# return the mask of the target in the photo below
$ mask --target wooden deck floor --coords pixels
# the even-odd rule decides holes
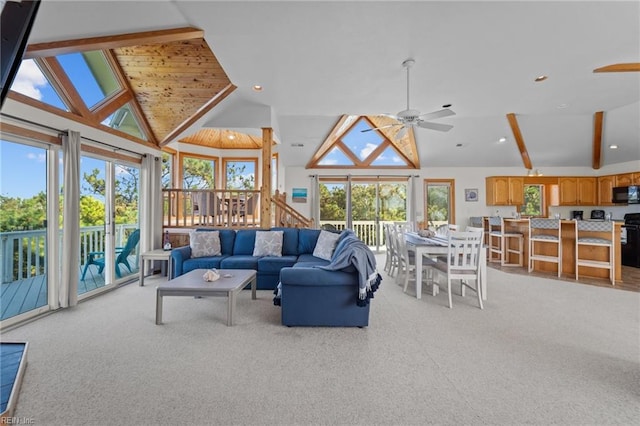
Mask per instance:
[[[0,285],[0,321],[38,308],[47,305],[48,301],[47,274]],[[78,296],[96,289],[105,286],[104,276],[97,273],[97,267],[93,264],[88,270],[84,281],[79,281],[78,288]],[[122,271],[124,276],[138,274],[138,270],[136,269],[130,274],[127,270]],[[80,277],[84,267],[80,267],[79,272]]]

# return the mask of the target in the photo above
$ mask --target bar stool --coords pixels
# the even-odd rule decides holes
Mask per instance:
[[[579,274],[579,266],[583,266],[595,268],[609,269],[609,275],[612,285],[615,285],[615,251],[613,246],[615,225],[610,221],[599,222],[593,221],[576,220],[576,239],[576,250],[575,248],[576,257],[575,270],[576,280],[578,280]],[[593,252],[588,248],[594,248],[597,247],[604,247],[608,248],[608,260],[599,260],[587,255]],[[580,247],[586,248],[581,255],[580,251]]]
[[[489,262],[500,262],[502,266],[523,266],[524,250],[524,238],[522,233],[509,231],[505,231],[504,219],[497,216],[489,217]],[[518,254],[519,263],[508,263],[509,254]],[[518,248],[514,249],[510,247],[510,239],[516,239],[518,243]],[[497,258],[493,256],[494,253],[500,255]]]
[[[534,265],[534,261],[556,263],[558,264],[557,272],[557,276],[561,278],[562,268],[562,249],[560,223],[559,219],[530,218],[529,231],[529,260],[528,271],[532,272]],[[536,253],[536,243],[538,243],[539,249],[543,248],[547,248],[552,244],[556,244],[556,251],[557,255],[553,255],[540,253]]]

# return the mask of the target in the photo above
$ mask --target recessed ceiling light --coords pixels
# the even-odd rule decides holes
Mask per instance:
[[[536,82],[540,82],[546,80],[548,77],[545,75],[538,75],[540,76],[536,77],[534,81]]]
[[[617,149],[618,147],[618,145],[614,144],[609,145],[609,148],[612,149]]]
[[[229,140],[233,140],[235,139],[235,135],[234,134],[230,134],[227,136]]]
[[[260,85],[254,85],[252,88],[253,91],[257,92],[261,92],[263,89],[264,88]]]
[[[503,143],[506,142],[506,137],[500,137],[498,140],[499,143]]]
[[[449,108],[453,105],[449,103],[450,104],[445,104],[441,106],[444,108]]]

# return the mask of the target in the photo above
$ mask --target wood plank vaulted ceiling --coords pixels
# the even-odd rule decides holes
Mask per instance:
[[[163,44],[134,46],[114,49],[116,57],[142,111],[149,123],[157,140],[162,141],[187,119],[195,114],[199,109],[227,87],[231,82],[204,39],[198,39]]]

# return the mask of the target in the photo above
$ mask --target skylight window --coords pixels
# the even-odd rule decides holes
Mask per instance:
[[[11,89],[24,95],[65,111],[69,111],[68,107],[62,100],[36,62],[32,59],[27,59],[22,61],[17,74],[12,84]]]
[[[113,72],[104,55],[101,51],[90,51],[92,52],[74,53],[60,55],[56,57],[65,72],[73,83],[82,99],[87,107],[91,108],[109,96],[120,90],[120,86]]]
[[[147,139],[145,134],[141,129],[136,117],[130,104],[125,104],[104,120],[101,124],[111,128],[145,140]]]

